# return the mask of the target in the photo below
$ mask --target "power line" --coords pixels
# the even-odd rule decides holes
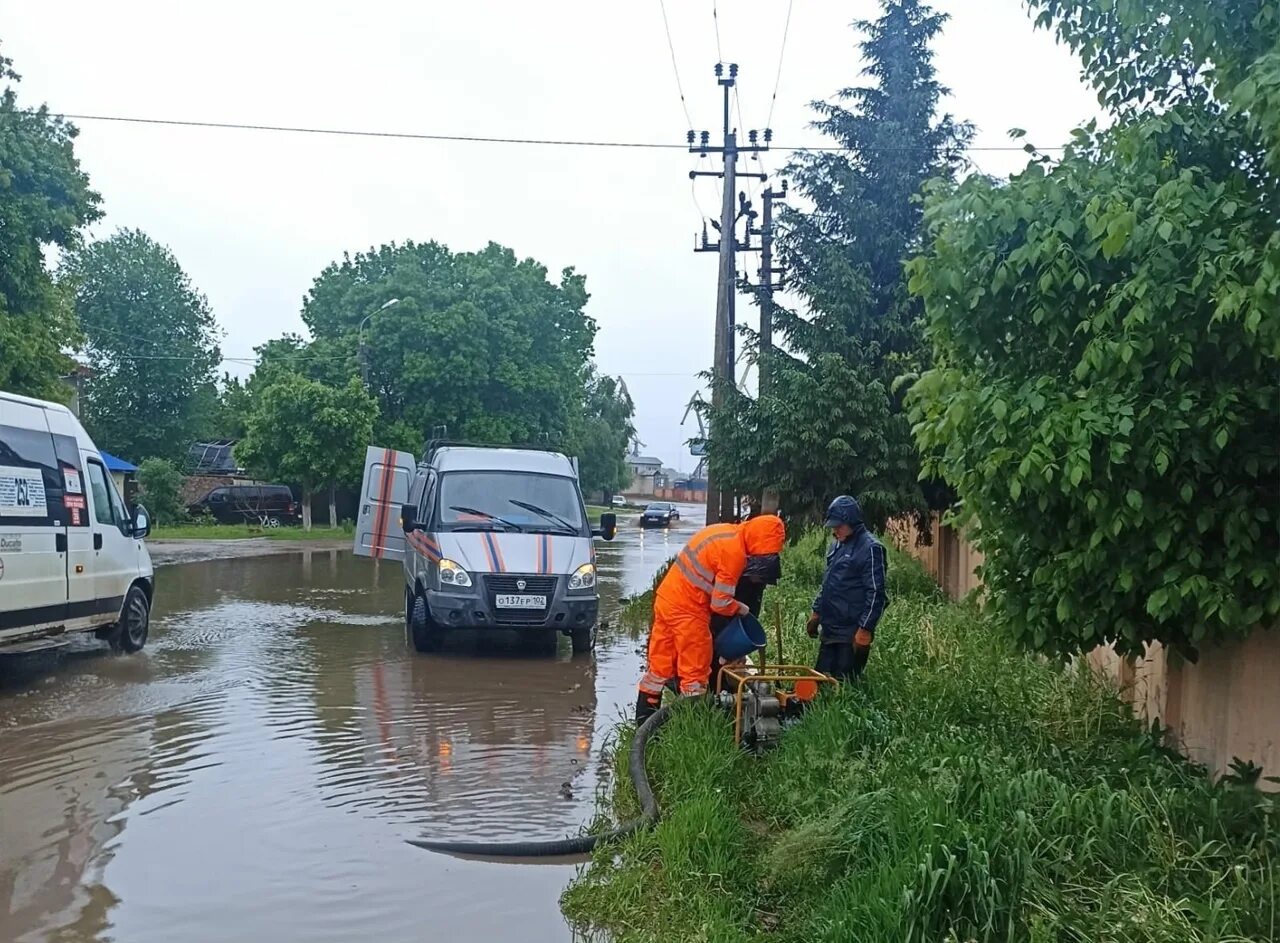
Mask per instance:
[[[689,128],[694,127],[688,108],[679,73],[677,62],[664,0],[659,0],[659,4],[666,34],[674,76],[683,111]]]
[[[681,145],[656,142],[638,142],[556,139],[512,138],[493,136],[463,135],[343,129],[223,122],[200,121],[181,119],[166,119],[62,113],[56,116],[75,121],[96,121],[150,125],[297,133],[340,136],[479,143],[581,147],[604,147],[654,149],[682,149]]]
[[[772,127],[772,117],[776,104],[777,94],[779,90],[785,52],[794,0],[789,0],[784,27],[775,79],[775,85],[771,100],[770,108],[766,122],[764,127]]]
[[[329,128],[173,119],[148,118],[131,116],[58,113],[56,117],[77,121],[94,121],[141,125],[226,130],[236,130],[409,140],[541,146],[622,148],[633,149],[685,149],[684,145],[664,142],[614,141],[578,139],[528,138]],[[842,152],[850,149],[837,145],[806,145],[790,146],[773,144],[772,149],[794,152]],[[1026,145],[971,146],[965,151],[992,152],[1024,152]],[[928,145],[884,145],[867,149],[888,152],[906,152],[923,149]],[[1065,145],[1037,146],[1037,151],[1063,150]]]
[[[712,0],[713,14],[713,23],[714,21],[718,61],[723,62],[723,55],[721,49],[721,45],[719,25],[717,0]]]

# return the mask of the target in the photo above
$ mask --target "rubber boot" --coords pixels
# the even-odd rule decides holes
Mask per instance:
[[[641,724],[656,712],[659,708],[661,701],[661,695],[652,695],[642,691],[638,693],[635,711],[635,717],[637,725]]]

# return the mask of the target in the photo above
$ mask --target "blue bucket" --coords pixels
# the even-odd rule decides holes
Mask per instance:
[[[718,657],[728,662],[744,657],[766,645],[766,637],[763,625],[752,615],[749,614],[735,618],[715,637],[715,652]]]

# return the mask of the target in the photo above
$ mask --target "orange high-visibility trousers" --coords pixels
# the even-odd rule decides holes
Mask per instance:
[[[709,668],[712,658],[712,640],[710,630],[710,612],[706,610],[700,612],[683,610],[659,598],[655,600],[654,617],[648,645],[648,669],[639,685],[641,692],[659,698],[668,679],[679,678],[680,694],[693,695],[705,693],[709,678]]]

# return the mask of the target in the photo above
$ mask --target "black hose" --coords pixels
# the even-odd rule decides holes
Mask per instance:
[[[651,737],[669,718],[672,707],[666,706],[659,709],[641,724],[634,737],[629,756],[628,770],[642,810],[639,817],[608,831],[589,835],[546,841],[484,842],[409,840],[410,844],[433,852],[484,857],[533,858],[589,854],[599,843],[615,841],[631,835],[657,821],[660,811],[648,779],[645,762],[647,745]]]

